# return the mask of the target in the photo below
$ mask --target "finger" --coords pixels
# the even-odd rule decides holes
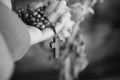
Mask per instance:
[[[36,8],[42,7],[44,4],[43,2],[35,2],[37,3],[33,6]]]
[[[51,14],[54,10],[57,5],[58,5],[59,1],[53,0],[55,1],[51,1],[50,4],[45,11],[47,14]]]
[[[63,40],[61,41],[65,42],[65,38],[62,32],[58,33],[60,40]]]
[[[29,8],[32,10],[34,10],[44,5],[44,3],[40,1],[39,2],[37,1],[38,2],[34,2],[29,5]]]
[[[66,24],[66,20],[67,22],[71,16],[70,12],[65,12],[62,17],[61,17],[59,21],[62,23]]]
[[[65,12],[67,13],[63,13],[65,14],[60,18],[59,23],[55,23],[57,24],[60,25],[58,24],[63,24],[64,27],[67,21],[68,21],[71,16],[70,12]],[[57,27],[56,25],[55,29],[56,27],[56,32],[58,32],[64,28],[62,27]]]
[[[64,29],[59,33],[58,34],[60,38],[60,40],[65,41],[66,36],[67,37],[70,37],[71,36],[72,28],[73,24],[74,26],[74,21],[71,20],[71,14],[69,13],[66,14],[69,16],[64,26]],[[65,14],[65,16],[66,16],[66,15]]]
[[[70,14],[71,13],[67,12],[61,17],[60,22],[56,23],[56,27],[55,28],[57,33],[62,30],[67,20],[70,16]],[[52,29],[46,28],[48,29],[43,30],[39,36],[41,37],[40,41],[42,41],[46,40],[50,38],[54,35],[54,33]]]
[[[64,8],[62,6],[63,9],[59,8],[58,11],[55,11],[51,13],[48,17],[48,19],[51,21],[49,22],[55,23],[61,15],[65,13],[66,12],[65,8],[66,10],[67,8],[65,5]],[[59,13],[60,11],[60,15]],[[61,3],[62,3],[62,2],[61,1]],[[60,5],[59,6],[60,8]],[[57,6],[57,8],[58,8],[58,7]],[[60,10],[59,11],[59,9],[60,9]]]
[[[72,22],[70,19],[70,16],[68,20],[67,19],[65,26],[64,24],[64,28],[59,34],[59,36],[62,41],[65,41],[65,38],[67,38],[71,36],[72,30],[73,25],[75,24],[73,20]]]
[[[75,24],[74,21],[71,21],[70,16],[69,18],[66,22],[64,29],[62,32],[62,36],[63,34],[64,38],[67,38],[71,36],[72,30],[73,25]]]
[[[48,16],[48,20],[52,23],[54,24],[56,22],[60,16],[58,16],[58,14],[54,12]]]
[[[72,32],[73,25],[76,23],[69,18],[65,25],[64,30],[70,30],[68,31]]]
[[[38,28],[34,27],[28,27],[29,35],[30,33],[31,44],[29,45],[33,45],[40,42],[42,37],[41,35],[42,33]]]
[[[63,15],[65,12],[70,11],[70,8],[66,6],[66,2],[67,1],[63,0],[62,1],[61,0],[56,8],[55,8],[54,12],[51,13],[48,17],[49,20],[53,23],[55,23],[61,15]]]
[[[71,33],[69,31],[65,30],[63,31],[63,35],[66,39],[67,38],[71,36]]]
[[[64,13],[66,9],[66,0],[61,0],[58,5],[55,9],[54,12],[55,12],[60,15]]]

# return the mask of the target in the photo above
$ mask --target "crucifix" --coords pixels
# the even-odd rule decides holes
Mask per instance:
[[[55,35],[52,42],[50,43],[50,47],[54,50],[54,54],[53,52],[54,56],[53,54],[54,58],[57,59],[60,57],[60,41],[61,41],[58,35]]]

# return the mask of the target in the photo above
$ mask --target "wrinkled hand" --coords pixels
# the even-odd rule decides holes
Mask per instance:
[[[55,28],[57,33],[61,32],[60,33],[60,38],[61,36],[65,38],[65,37],[69,37],[70,35],[70,28],[71,30],[74,23],[75,22],[71,21],[71,18],[70,9],[67,7],[66,2],[65,0],[57,1],[55,0],[51,0],[50,4],[48,6],[45,11],[46,11],[47,15],[48,13],[48,18],[51,22],[55,24]],[[40,42],[48,39],[54,35],[54,34],[53,30],[52,30],[48,28],[42,31],[37,31],[38,33],[39,38],[38,41]],[[35,9],[39,7],[44,5],[44,3],[41,2],[37,3],[35,5],[35,3],[31,6],[33,6],[33,9]],[[33,28],[35,27],[30,27]],[[62,36],[61,34],[62,32]]]
[[[66,5],[67,4],[63,2],[66,0],[61,0],[61,2],[57,1],[58,0],[54,1],[56,0],[51,0],[51,4],[46,10],[47,13],[49,14],[53,12],[53,11],[57,12],[55,13],[62,14],[65,12],[65,9],[67,13],[65,14],[64,14],[63,18],[65,19],[66,17],[66,20],[64,20],[64,27],[63,28],[58,34],[60,38],[60,39],[64,41],[66,37],[67,38],[70,37],[72,32],[72,28],[75,23],[75,22],[71,20],[71,16],[72,18],[70,11],[71,11],[70,8]],[[55,10],[52,8],[55,7],[56,7]],[[57,7],[57,5],[58,5],[58,6]],[[54,14],[53,13],[53,15],[54,15]]]
[[[62,37],[66,37],[70,36],[70,32],[68,31],[72,26],[74,22],[72,20],[71,22],[71,17],[70,10],[67,6],[66,4],[66,0],[56,1],[58,0],[45,0],[44,2],[40,2],[34,3],[32,4],[33,8],[34,9],[35,9],[41,6],[46,5],[48,6],[45,11],[46,11],[47,15],[48,13],[48,18],[54,25],[55,23],[55,27],[57,34],[58,32],[62,33]],[[34,27],[29,27],[28,30],[30,34],[31,40],[31,45],[35,44],[39,42],[41,42],[50,38],[54,35],[54,33],[52,29],[48,28],[42,31],[41,31],[38,29]],[[11,6],[8,4],[11,4],[11,2],[7,2],[5,3],[11,10]],[[49,4],[48,3],[47,5],[48,1],[50,1]],[[3,4],[5,1],[3,0]]]

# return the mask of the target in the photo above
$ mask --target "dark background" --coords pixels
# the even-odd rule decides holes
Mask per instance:
[[[120,5],[120,1],[118,0],[106,0],[102,3],[99,3],[94,6],[95,14],[93,15],[88,16],[85,20],[80,26],[83,33],[83,37],[86,44],[86,49],[85,51],[89,60],[89,64],[87,68],[82,72],[79,75],[79,79],[82,80],[120,80],[120,61],[119,63],[120,57],[120,27],[119,29],[120,23],[120,8],[119,10]],[[47,49],[47,50],[40,47],[44,42],[46,44],[44,45],[46,48],[50,48],[46,46],[48,46],[51,39],[39,44],[32,46],[25,56],[24,58],[19,61],[16,62],[16,67],[13,76],[11,80],[57,80],[59,71],[54,69],[53,66],[53,60],[51,60],[51,61],[47,59],[50,53],[49,49]],[[13,3],[13,7],[20,6],[24,8],[28,3],[31,3],[38,0],[15,0]],[[71,0],[71,2],[78,1],[80,0]]]

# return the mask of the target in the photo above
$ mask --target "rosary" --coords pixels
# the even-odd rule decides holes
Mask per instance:
[[[77,17],[75,21],[75,24],[73,25],[72,32],[71,36],[68,38],[63,42],[60,38],[59,34],[56,33],[55,28],[53,23],[51,23],[47,17],[47,13],[46,15],[45,10],[47,6],[42,6],[34,10],[34,11],[29,8],[29,7],[25,10],[24,10],[21,8],[16,8],[15,12],[16,12],[23,22],[27,24],[28,25],[36,27],[40,29],[41,30],[43,30],[47,28],[51,28],[54,32],[55,34],[53,38],[53,40],[50,44],[50,46],[53,50],[54,51],[53,55],[54,61],[55,59],[56,64],[60,70],[59,79],[60,80],[73,80],[77,78],[78,78],[80,72],[84,70],[88,64],[88,59],[86,58],[86,54],[84,53],[85,47],[84,42],[81,37],[80,25],[79,25],[85,18],[89,13],[94,13],[92,6],[99,0],[79,0],[79,2],[77,2],[71,5],[69,4],[72,11]],[[67,0],[68,4],[70,2]],[[62,43],[64,44],[61,44]]]

